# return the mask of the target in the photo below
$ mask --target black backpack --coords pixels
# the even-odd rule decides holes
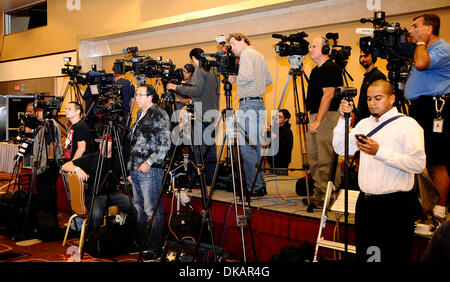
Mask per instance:
[[[133,220],[125,220],[123,225],[116,223],[112,220],[108,220],[107,224],[94,231],[90,232],[87,237],[85,243],[85,251],[92,256],[97,258],[106,257],[112,257],[124,254],[130,250],[133,242],[135,225]]]
[[[29,192],[22,190],[18,190],[4,194],[0,198],[0,232],[9,238],[14,239],[19,235],[22,230],[25,218],[26,207],[29,197]],[[32,229],[32,223],[31,223],[33,211],[29,211],[30,216],[28,217],[29,221],[27,225],[28,229]]]

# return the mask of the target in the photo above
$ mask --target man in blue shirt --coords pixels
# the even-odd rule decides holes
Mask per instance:
[[[406,85],[405,92],[405,97],[410,103],[410,116],[416,119],[424,130],[428,172],[430,176],[440,193],[440,201],[436,206],[434,211],[436,216],[446,219],[446,203],[450,185],[450,180],[447,168],[450,157],[450,151],[448,147],[450,143],[450,44],[439,38],[440,18],[435,14],[423,14],[413,18],[414,22],[410,30],[410,35],[413,43],[417,44],[414,54],[414,66]]]

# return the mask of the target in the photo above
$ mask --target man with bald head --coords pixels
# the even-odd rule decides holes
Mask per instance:
[[[331,52],[331,45],[329,41],[322,37],[313,39],[309,47],[309,55],[312,61],[318,65],[311,72],[308,87],[306,104],[306,108],[309,114],[308,132],[306,137],[307,153],[308,162],[310,167],[311,175],[314,181],[314,192],[311,201],[312,205],[316,207],[322,207],[325,193],[326,191],[331,164],[333,158],[332,137],[332,132],[336,124],[339,117],[337,110],[339,106],[339,102],[335,97],[335,88],[343,85],[342,72],[338,65],[332,62],[329,56]]]
[[[367,94],[367,103],[371,116],[360,121],[349,133],[349,154],[351,155],[360,150],[360,161],[358,175],[358,182],[361,190],[356,204],[355,217],[355,241],[357,256],[361,262],[373,261],[388,262],[410,262],[412,255],[415,213],[415,194],[413,190],[415,173],[421,173],[425,168],[426,158],[424,148],[424,131],[413,118],[400,114],[394,105],[395,97],[392,85],[387,80],[377,80],[369,86]],[[342,99],[339,109],[340,118],[334,131],[333,142],[334,149],[340,156],[345,154],[345,125],[344,114],[352,111],[353,103]],[[381,124],[397,116],[370,137],[355,138],[360,134],[367,135]],[[376,258],[372,257],[375,251]]]

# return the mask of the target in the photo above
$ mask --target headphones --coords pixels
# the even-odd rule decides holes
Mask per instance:
[[[321,50],[323,55],[329,55],[331,50],[330,44],[329,40],[324,37],[320,37],[322,38],[322,43],[323,45]]]

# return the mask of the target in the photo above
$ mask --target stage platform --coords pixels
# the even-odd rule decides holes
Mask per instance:
[[[246,202],[246,208],[251,210],[251,229],[248,225],[241,229],[237,224],[234,202],[235,202],[234,193],[223,190],[215,190],[212,195],[211,210],[213,221],[215,244],[224,248],[234,258],[240,261],[259,262],[269,262],[273,256],[279,254],[282,248],[290,246],[299,246],[303,244],[310,244],[315,248],[322,213],[322,209],[315,209],[311,212],[307,211],[307,206],[302,203],[302,199],[307,197],[296,195],[296,184],[299,177],[285,176],[275,176],[271,174],[265,174],[266,186],[268,194],[263,197],[251,197],[250,207]],[[345,219],[342,213],[329,212],[323,234],[324,239],[334,241],[345,242]],[[416,236],[413,261],[419,261],[426,247],[429,237]],[[343,253],[331,249],[319,248],[319,258],[325,261],[342,259]],[[201,191],[197,189],[187,193],[191,197],[191,203],[196,211],[201,211],[203,206]],[[348,245],[354,245],[354,214],[348,214]],[[166,213],[172,204],[169,195],[166,195],[165,204]],[[242,213],[241,208],[242,204],[237,197],[240,216]],[[351,260],[355,256],[349,253],[347,258]],[[336,224],[336,215],[340,215],[338,224]]]
[[[223,190],[214,190],[211,203],[212,230],[214,245],[225,249],[232,261],[249,262],[270,262],[273,256],[279,254],[282,249],[289,246],[297,247],[306,243],[314,247],[316,242],[322,210],[317,208],[308,213],[307,208],[302,202],[302,197],[296,194],[296,187],[297,177],[287,176],[276,176],[265,174],[268,195],[263,197],[251,198],[250,206],[246,204],[247,214],[251,214],[251,221],[241,228],[237,223],[234,202],[234,193]],[[329,214],[324,234],[325,239],[344,242],[344,217],[341,217],[338,233],[334,214]],[[61,220],[61,227],[67,220],[67,201],[63,186],[59,182],[58,189],[58,208]],[[165,193],[163,199],[166,220],[177,211],[177,202],[172,193]],[[194,189],[190,191],[185,191],[191,198],[190,202],[194,210],[200,213],[203,209],[203,202],[200,189]],[[417,236],[415,244],[413,261],[419,261],[425,249],[429,238]],[[342,254],[331,249],[320,248],[318,257],[322,260],[340,260]],[[352,213],[348,219],[348,241],[350,245],[354,244],[354,217]],[[1,192],[5,192],[10,178],[9,174],[3,172],[0,176]],[[132,261],[136,257],[124,255],[119,261]],[[40,256],[39,250],[41,243],[29,247]],[[241,215],[241,201],[237,201],[238,210]],[[211,237],[210,232],[205,228],[206,236]],[[180,210],[187,209],[181,205]],[[351,253],[348,258],[352,259]]]

